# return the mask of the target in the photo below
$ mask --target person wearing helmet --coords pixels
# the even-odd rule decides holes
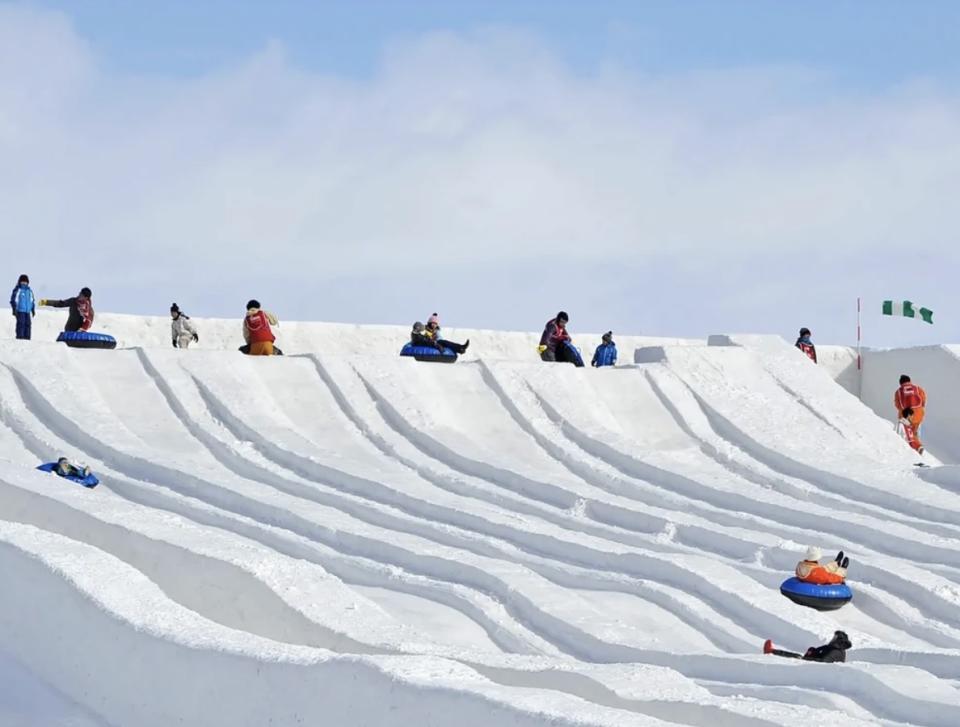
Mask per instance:
[[[809,328],[804,327],[799,330],[799,336],[795,344],[796,348],[800,349],[804,353],[815,363],[817,363],[817,356],[815,347],[811,340],[811,332]]]
[[[247,312],[243,325],[243,333],[245,341],[249,347],[249,355],[273,355],[275,338],[271,326],[278,326],[279,322],[276,316],[269,312],[262,310],[259,301],[253,299],[247,302]]]
[[[566,328],[569,318],[566,312],[560,311],[555,317],[546,323],[538,349],[541,359],[546,362],[566,361],[564,354],[565,348],[563,344],[572,340]]]
[[[821,585],[844,583],[850,558],[844,556],[843,550],[839,552],[835,560],[825,565],[819,563],[822,553],[819,547],[811,546],[807,550],[805,558],[798,563],[795,570],[796,576],[800,581]]]
[[[191,342],[198,342],[199,338],[198,333],[195,326],[188,316],[181,311],[175,302],[170,306],[172,343],[173,347],[185,349],[188,348]]]
[[[92,293],[89,287],[83,287],[77,296],[62,300],[42,299],[38,302],[42,306],[69,309],[68,316],[64,331],[69,332],[86,331],[90,329],[94,320],[94,310],[92,304]]]

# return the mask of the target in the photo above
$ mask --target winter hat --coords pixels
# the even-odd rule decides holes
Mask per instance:
[[[19,276],[18,280],[18,284],[21,283],[25,283],[29,284],[29,279],[28,275],[24,274],[23,274]]]
[[[173,303],[170,308],[170,312],[173,313],[179,313],[180,311],[179,306],[175,303]]]
[[[843,631],[837,629],[834,634],[832,641],[834,645],[843,650],[851,649],[852,644],[847,634]]]
[[[806,336],[811,336],[811,332],[809,328],[804,327],[800,329],[799,334],[801,337]]]
[[[820,548],[816,546],[808,546],[805,556],[805,560],[810,561],[819,561],[822,556],[822,552]]]
[[[419,333],[423,331],[425,327],[423,323],[419,321],[416,321],[413,325],[413,332]]]
[[[438,315],[435,311],[428,319],[427,324],[435,324],[439,327],[439,320]]]
[[[80,295],[88,298],[92,298],[92,293],[89,287],[83,287],[80,291]]]
[[[260,302],[255,299],[250,299],[246,305],[246,310],[259,310],[261,307]]]
[[[567,322],[569,321],[569,317],[567,313],[565,311],[561,311],[556,315],[556,320],[558,321],[563,320],[561,321]]]
[[[900,385],[911,382],[911,378],[907,375],[904,374],[900,376],[899,381]]]
[[[602,341],[608,341],[612,340],[612,331],[608,331],[602,335]]]

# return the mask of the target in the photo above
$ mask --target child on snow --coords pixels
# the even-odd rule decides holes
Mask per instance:
[[[615,344],[612,340],[612,332],[609,331],[602,335],[602,343],[596,349],[591,362],[592,367],[615,366],[617,359],[617,349]]]
[[[175,302],[170,306],[172,342],[173,346],[184,349],[188,348],[190,342],[198,342],[199,338],[195,325],[190,320],[190,318],[181,311]]]
[[[13,315],[16,320],[16,339],[31,340],[32,318],[35,314],[35,303],[34,296],[29,284],[29,278],[25,273],[19,276],[17,284],[11,293],[10,303]]]
[[[431,339],[432,345],[436,344],[439,349],[448,348],[459,354],[463,354],[468,348],[470,343],[469,339],[463,344],[455,343],[441,338],[438,315],[435,311],[428,319],[424,332],[427,337]]]
[[[839,552],[835,560],[825,565],[820,565],[819,561],[822,556],[821,548],[814,546],[809,546],[804,559],[797,564],[795,572],[799,580],[820,585],[844,583],[849,563],[849,558],[844,557],[843,551]]]
[[[846,633],[838,630],[834,632],[834,636],[828,644],[817,647],[811,647],[803,654],[775,649],[771,640],[767,640],[764,645],[764,653],[791,658],[828,663],[845,662],[846,651],[852,648],[852,643]]]
[[[250,300],[247,304],[247,313],[244,320],[243,329],[244,338],[249,347],[249,355],[273,355],[275,338],[272,332],[271,326],[275,326],[279,324],[277,317],[271,313],[262,310],[258,300]]]
[[[917,428],[913,422],[914,412],[910,407],[906,407],[901,413],[900,419],[898,421],[898,430],[911,448],[918,452],[920,455],[924,454],[924,448],[920,439],[917,433]]]
[[[817,356],[815,347],[811,340],[811,332],[809,328],[804,327],[799,330],[799,336],[795,344],[796,348],[800,349],[805,354],[815,363],[817,363]]]
[[[69,308],[68,318],[63,331],[69,332],[86,331],[92,326],[94,318],[94,310],[92,306],[92,291],[87,287],[83,287],[77,296],[62,300],[40,299],[39,305],[60,308]]]
[[[73,464],[65,457],[60,457],[54,470],[56,474],[62,477],[71,477],[85,478],[90,475],[90,470],[89,466],[79,467]]]

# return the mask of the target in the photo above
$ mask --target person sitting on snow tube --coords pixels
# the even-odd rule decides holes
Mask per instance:
[[[65,332],[89,331],[94,319],[94,311],[92,305],[92,291],[87,287],[83,287],[77,296],[61,300],[41,299],[38,305],[61,308],[69,308],[68,318],[64,328]]]
[[[822,553],[820,548],[816,546],[810,546],[807,550],[804,560],[800,561],[796,567],[796,577],[802,581],[819,585],[827,585],[844,583],[850,558],[844,557],[843,551],[839,552],[835,560],[823,566],[819,563]]]
[[[444,342],[435,339],[427,333],[425,325],[421,321],[416,321],[412,326],[410,342],[413,346],[430,348],[435,349],[443,354],[445,350]]]
[[[58,460],[54,469],[54,473],[64,478],[71,477],[82,479],[89,477],[91,471],[89,466],[79,467],[73,464],[65,457],[60,457]]]
[[[428,319],[424,332],[424,335],[430,339],[433,343],[443,347],[448,348],[458,354],[463,354],[471,344],[468,338],[464,344],[448,341],[441,338],[438,315],[435,311]]]

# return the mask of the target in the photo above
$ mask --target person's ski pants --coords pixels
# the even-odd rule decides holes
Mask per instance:
[[[32,331],[32,316],[30,312],[16,312],[16,338],[23,340],[30,340]]]
[[[913,415],[909,418],[919,437],[919,428],[925,416],[925,407],[921,406],[913,408]]]

